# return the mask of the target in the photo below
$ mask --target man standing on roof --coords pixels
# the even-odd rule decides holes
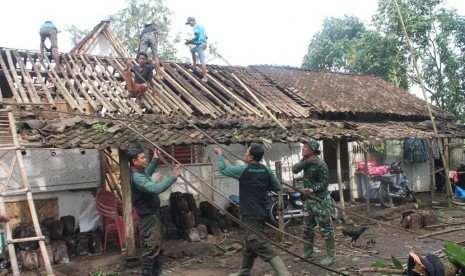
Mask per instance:
[[[326,243],[327,255],[319,263],[323,265],[329,265],[335,261],[335,234],[330,215],[328,202],[325,199],[328,194],[329,176],[328,165],[317,155],[320,155],[319,142],[313,139],[304,143],[302,150],[302,160],[293,166],[292,171],[296,174],[303,170],[304,171],[303,180],[304,187],[301,191],[307,196],[311,195],[320,198],[322,201],[310,199],[306,200],[304,210],[305,214],[304,219],[303,239],[307,242],[304,243],[304,250],[300,257],[307,259],[311,258],[313,254],[314,236],[314,230],[317,225]],[[294,260],[298,261],[301,259],[297,258]]]
[[[162,182],[156,183],[151,178],[158,164],[158,150],[154,150],[152,160],[147,167],[147,159],[140,148],[132,148],[127,151],[127,156],[132,168],[130,176],[132,203],[140,219],[139,224],[139,230],[144,241],[144,247],[142,255],[142,276],[157,276],[162,275],[164,244],[164,231],[161,216],[159,211],[160,207],[160,201],[159,194],[167,190],[177,179],[181,174],[181,170],[180,165],[176,165],[172,171],[172,175]]]
[[[57,36],[58,31],[56,26],[50,21],[45,21],[43,25],[41,26],[39,34],[41,39],[40,43],[40,47],[41,57],[45,57],[45,52],[44,54],[45,47],[46,49],[45,42],[46,38],[50,39],[52,53],[54,61],[55,61],[56,67],[57,70],[61,70],[61,66],[60,66],[58,49]]]
[[[245,156],[245,165],[226,166],[221,148],[215,148],[214,151],[217,155],[217,160],[218,168],[221,174],[239,180],[239,189],[240,211],[244,223],[259,233],[264,234],[265,225],[267,214],[267,209],[266,192],[270,190],[278,191],[282,189],[281,185],[272,171],[260,162],[264,154],[263,148],[258,144],[252,144],[247,150]],[[251,230],[246,229],[245,246],[243,253],[242,263],[239,271],[229,276],[242,276],[249,275],[254,263],[256,257],[260,257],[263,261],[268,262],[280,276],[286,276],[291,275],[283,262],[267,242],[263,240]]]
[[[138,67],[136,64],[133,68],[129,60],[124,71],[124,76],[126,83],[126,88],[131,94],[133,96],[137,98],[141,97],[148,89],[148,82],[153,90],[154,86],[153,81],[153,67],[147,63],[148,55],[144,52],[140,52],[137,59],[138,61]],[[133,81],[133,73],[135,73],[135,78]]]
[[[161,75],[159,63],[158,48],[159,30],[153,21],[151,22],[147,22],[144,27],[140,35],[139,49],[138,53],[142,52],[147,53],[149,46],[152,52],[156,73],[156,79],[159,80]]]
[[[202,81],[205,82],[207,81],[206,70],[205,57],[204,52],[207,46],[207,36],[205,30],[202,26],[197,23],[194,17],[188,17],[185,24],[193,27],[194,38],[185,42],[186,46],[191,44],[195,45],[189,49],[192,55],[194,70],[196,69],[196,58],[195,54],[198,53],[199,59],[201,65],[203,77],[202,76]]]

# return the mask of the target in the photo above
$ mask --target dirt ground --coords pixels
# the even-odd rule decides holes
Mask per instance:
[[[370,267],[374,261],[379,261],[389,265],[393,263],[389,259],[394,256],[405,264],[409,253],[413,251],[421,255],[425,255],[442,249],[445,242],[429,238],[418,239],[416,235],[370,222],[349,214],[350,219],[353,220],[355,226],[345,224],[340,221],[335,221],[336,237],[338,244],[337,261],[330,268],[352,275],[358,274],[358,270],[365,267]],[[164,272],[168,275],[204,276],[213,275],[226,275],[237,271],[241,261],[241,252],[223,252],[220,248],[226,248],[231,244],[237,242],[241,243],[243,230],[238,229],[219,236],[209,236],[208,239],[193,243],[181,240],[167,242]],[[57,275],[92,275],[92,273],[101,272],[98,276],[121,275],[140,275],[140,270],[137,263],[132,267],[128,266],[114,244],[107,254],[84,256],[71,259],[69,264],[53,266]],[[457,207],[449,209],[445,208],[445,195],[436,195],[435,202],[431,201],[429,194],[420,194],[419,210],[432,212],[437,216],[439,223],[465,222],[465,213],[463,208]],[[399,225],[402,211],[416,208],[413,203],[399,205],[386,209],[372,204],[369,217],[394,225]],[[307,263],[293,261],[294,257],[276,248],[292,275],[326,275],[335,274]],[[357,241],[359,247],[350,248],[350,238],[342,237],[342,227],[348,228],[364,226],[370,227]],[[252,275],[275,275],[269,264],[257,259],[252,270]],[[302,249],[302,242],[296,239],[287,237],[283,243],[289,251],[300,253]],[[434,236],[456,242],[464,240],[465,230]],[[348,210],[366,216],[366,206],[362,202],[348,205]],[[286,232],[301,238],[302,225],[294,225],[286,228]],[[431,230],[419,229],[421,234],[443,230],[445,228],[436,228]],[[324,245],[321,236],[317,233],[316,245]],[[316,250],[317,260],[324,256],[324,250]],[[278,241],[279,235],[269,230],[269,236]],[[38,273],[28,273],[24,275],[38,275]]]

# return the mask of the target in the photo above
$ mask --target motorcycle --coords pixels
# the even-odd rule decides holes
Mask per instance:
[[[375,175],[371,177],[372,189],[377,189],[377,195],[378,199],[383,206],[389,208],[393,206],[393,200],[401,200],[408,199],[415,203],[416,199],[412,184],[408,180],[406,175],[402,168],[400,167],[401,161],[397,161],[390,164],[388,169],[388,173],[381,175]]]
[[[303,208],[305,199],[302,193],[293,189],[287,188],[283,188],[283,213],[284,225],[287,225],[294,219],[303,217]],[[279,223],[278,216],[278,192],[272,191],[268,191],[266,195],[267,213],[268,215],[267,220],[272,224],[278,228]],[[231,204],[228,208],[228,212],[238,217],[239,211],[235,205]],[[229,199],[236,203],[238,205],[240,204],[239,195],[230,195]]]

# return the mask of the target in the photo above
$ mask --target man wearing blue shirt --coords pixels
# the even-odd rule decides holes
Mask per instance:
[[[190,40],[186,41],[186,45],[192,44],[195,46],[190,49],[192,55],[194,70],[196,66],[196,58],[195,53],[198,54],[202,70],[203,78],[202,76],[202,81],[205,82],[207,81],[206,72],[206,68],[204,52],[207,46],[207,36],[205,30],[202,26],[197,23],[194,17],[188,17],[185,24],[193,27],[194,38]]]
[[[45,21],[43,25],[41,26],[40,31],[39,33],[41,38],[40,47],[41,56],[42,58],[46,55],[44,55],[45,43],[46,38],[49,38],[51,44],[51,48],[57,71],[58,70],[60,70],[60,65],[58,53],[57,36],[58,31],[56,26],[50,21]]]

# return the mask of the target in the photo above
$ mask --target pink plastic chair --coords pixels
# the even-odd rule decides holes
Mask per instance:
[[[110,192],[101,189],[97,192],[96,199],[96,203],[97,211],[103,216],[104,222],[104,252],[106,252],[107,242],[108,238],[108,234],[112,232],[117,232],[118,240],[120,249],[125,255],[126,241],[124,219],[121,214],[122,210],[122,202],[115,195]],[[134,229],[138,231],[139,245],[142,246],[142,242],[140,233],[139,228],[139,219],[134,208],[132,209],[133,217]]]

